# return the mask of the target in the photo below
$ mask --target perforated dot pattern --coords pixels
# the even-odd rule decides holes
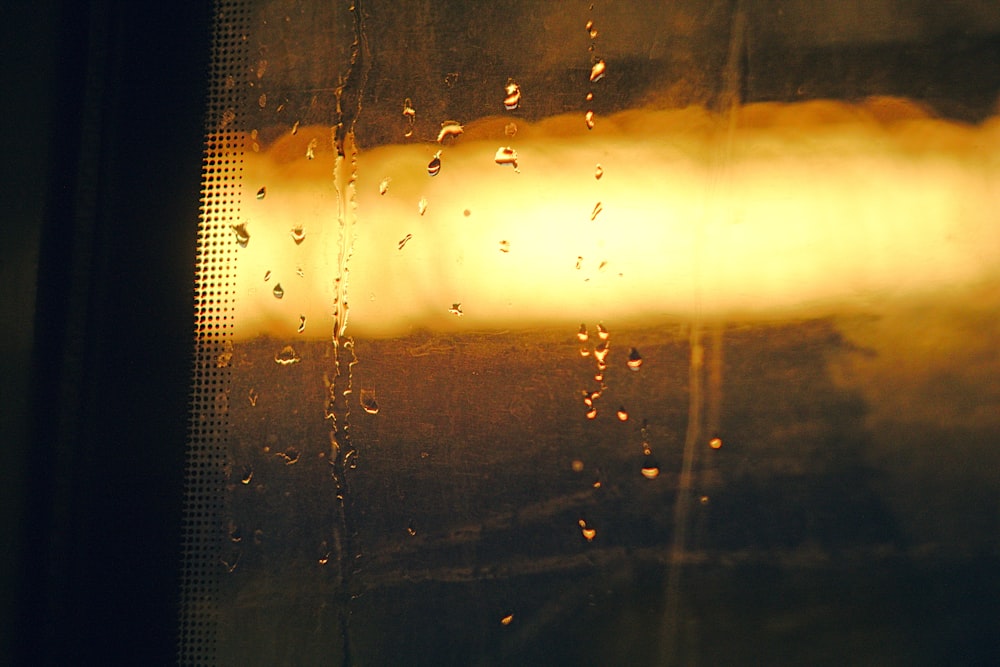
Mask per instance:
[[[195,340],[186,471],[185,505],[182,532],[182,555],[178,660],[180,665],[213,665],[217,663],[216,644],[218,621],[218,572],[224,532],[228,418],[228,396],[232,379],[228,361],[232,353],[232,315],[238,245],[231,226],[239,223],[246,119],[247,34],[251,13],[247,2],[236,0],[217,0],[216,5],[206,121],[201,204],[194,290]]]

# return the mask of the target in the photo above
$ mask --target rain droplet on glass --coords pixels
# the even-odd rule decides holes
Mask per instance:
[[[447,120],[442,123],[437,138],[437,143],[442,143],[447,136],[456,137],[462,134],[464,130],[462,125],[456,121],[452,120]]]
[[[510,613],[502,617],[500,621],[501,625],[506,626],[510,625],[514,618],[514,614]]]
[[[586,521],[582,519],[578,520],[578,524],[581,529],[581,533],[584,538],[590,543],[596,536],[596,529],[589,527]]]
[[[596,407],[591,406],[587,411],[585,415],[588,420],[592,420],[596,418],[598,412]]]
[[[576,259],[575,267],[577,270],[581,269],[583,258],[582,256],[578,256]]]
[[[514,169],[517,170],[517,152],[512,148],[508,146],[498,148],[495,154],[495,162],[499,165],[506,165],[508,164],[513,165]]]
[[[293,347],[288,345],[281,349],[278,353],[276,353],[274,358],[276,363],[280,365],[291,365],[300,362],[301,358]]]
[[[306,234],[303,226],[299,225],[290,230],[290,234],[292,238],[296,245],[300,244],[305,240]]]
[[[268,269],[265,273],[263,280],[266,282],[269,281],[269,280],[271,276],[271,271],[269,270]]]
[[[404,101],[402,111],[402,115],[407,118],[411,119],[415,118],[416,111],[412,103],[411,99],[407,97]]]
[[[426,211],[428,205],[428,201],[424,196],[418,201],[418,211],[419,215],[423,216]]]
[[[284,459],[285,465],[293,465],[300,459],[300,452],[294,447],[290,447],[284,452],[279,452],[275,455]]]
[[[606,340],[602,340],[594,349],[594,355],[598,362],[604,362],[609,352],[609,346]]]
[[[514,122],[510,122],[505,125],[504,132],[505,136],[513,138],[517,133],[517,127]]]
[[[592,110],[588,110],[585,114],[585,122],[588,129],[591,130],[595,127],[594,113]]]
[[[500,251],[504,253],[508,253],[510,249],[510,244],[508,240],[501,240],[499,243],[499,247]]]
[[[379,408],[375,395],[375,390],[362,388],[360,392],[360,402],[364,411],[369,414],[378,414]]]
[[[642,358],[637,349],[633,347],[631,349],[626,363],[628,368],[634,371],[638,371],[642,364]]]
[[[434,155],[430,161],[427,166],[427,171],[430,176],[436,176],[440,172],[441,168],[441,151],[437,151]]]
[[[451,314],[459,317],[463,315],[462,306],[463,305],[459,302],[451,304],[453,305],[447,310]]]
[[[583,357],[588,357],[590,354],[590,350],[588,347],[584,346],[580,348],[580,356]]]
[[[598,333],[598,337],[602,340],[607,340],[609,337],[609,332],[601,322],[597,326]]]
[[[623,422],[628,421],[629,417],[628,413],[624,407],[625,406],[620,406],[616,413],[619,420]]]
[[[589,338],[589,334],[585,323],[582,323],[577,333],[578,340],[582,342],[586,342]]]
[[[253,468],[249,465],[244,465],[241,475],[241,483],[245,485],[249,485],[252,480],[253,476]]]
[[[297,328],[297,332],[301,334],[304,330],[306,325],[306,315],[299,315],[299,323]]]
[[[592,67],[590,77],[590,82],[595,82],[599,80],[604,76],[606,68],[606,63],[602,60],[598,60]]]
[[[291,129],[291,133],[293,136],[297,134],[299,127],[300,123],[299,121],[295,121]]]
[[[723,443],[720,437],[716,436],[709,439],[709,446],[713,449],[717,450],[722,447]]]
[[[597,202],[592,210],[591,216],[590,217],[591,221],[595,220],[598,215],[603,211],[602,202]]]
[[[593,101],[594,97],[593,92],[589,90],[585,96],[585,101],[589,102]]]
[[[514,79],[508,79],[508,82],[505,87],[505,96],[503,102],[503,104],[506,110],[511,111],[517,109],[521,98],[521,91],[517,83],[512,80]]]
[[[600,180],[603,176],[604,172],[603,168],[601,164],[597,164],[595,168],[594,176],[596,180]]]
[[[660,475],[660,468],[658,463],[651,455],[647,455],[644,459],[641,470],[641,475],[647,479],[654,479]]]
[[[389,185],[391,181],[390,177],[385,177],[380,181],[379,186],[379,195],[385,195],[389,188]]]
[[[235,225],[230,225],[236,237],[237,244],[242,248],[246,248],[250,239],[250,235],[247,229],[247,223],[246,222]]]
[[[277,283],[272,291],[273,296],[278,299],[282,299],[285,293],[280,283]]]
[[[267,97],[266,93],[263,93],[259,96],[258,100],[258,104],[261,109],[265,108],[267,104]]]
[[[407,526],[407,532],[412,538],[412,536],[416,536],[417,532],[417,531],[413,522],[409,522]]]
[[[412,237],[412,234],[408,233],[398,242],[398,250],[402,250],[407,243]]]
[[[573,471],[578,473],[583,471],[584,467],[584,462],[579,459],[574,459],[571,463],[571,468]]]
[[[256,406],[259,394],[255,389],[251,387],[248,392],[247,398],[251,406],[254,407]]]
[[[260,200],[264,199],[266,195],[266,186],[262,186],[257,192],[255,197],[259,200]]]

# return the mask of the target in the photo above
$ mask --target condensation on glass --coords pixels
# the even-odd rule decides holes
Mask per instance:
[[[1000,304],[1000,124],[998,113],[1000,12],[989,3],[825,3],[802,0],[615,3],[219,0],[216,4],[195,296],[196,329],[184,540],[179,656],[181,664],[838,664],[989,659],[996,622],[998,535],[1000,406],[997,309]]]

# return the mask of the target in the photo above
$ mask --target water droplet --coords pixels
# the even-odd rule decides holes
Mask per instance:
[[[582,357],[586,357],[590,355],[590,350],[588,347],[584,346],[580,348],[580,356]]]
[[[266,282],[269,281],[269,280],[271,276],[271,271],[269,270],[268,269],[265,273],[263,280]]]
[[[249,485],[252,479],[253,475],[253,468],[249,465],[245,465],[242,472],[241,477],[241,483],[245,485]]]
[[[588,110],[585,114],[585,119],[586,125],[589,130],[593,129],[595,125],[594,117],[594,113],[592,110]]]
[[[379,407],[376,400],[374,389],[361,389],[360,396],[360,402],[363,409],[366,413],[374,415],[379,413]]]
[[[575,267],[577,270],[581,269],[583,258],[581,255],[576,258],[576,262]]]
[[[407,531],[410,536],[416,536],[417,532],[417,531],[412,521],[407,526]]]
[[[380,195],[385,195],[388,190],[391,179],[388,177],[384,177],[380,182],[379,187],[379,191]]]
[[[602,340],[594,349],[594,355],[598,362],[604,362],[609,352],[609,345],[606,340]]]
[[[297,266],[296,269],[296,274],[299,278],[304,277],[304,271],[301,266]]]
[[[584,467],[583,461],[578,459],[574,459],[571,464],[571,467],[573,471],[578,473],[583,471]]]
[[[585,26],[585,30],[588,32],[592,29],[593,29],[594,24],[592,20],[588,20]]]
[[[293,465],[299,460],[300,454],[296,447],[290,447],[284,452],[279,452],[275,455],[284,459],[286,465]]]
[[[586,342],[589,337],[588,331],[585,323],[582,323],[578,331],[577,336],[578,340],[582,342]]]
[[[259,97],[258,100],[258,104],[261,109],[265,108],[267,104],[267,97],[266,93],[262,93]]]
[[[508,146],[498,148],[495,154],[495,162],[499,165],[504,165],[508,164],[513,165],[514,169],[517,170],[517,152],[512,148]]]
[[[595,220],[596,218],[603,210],[601,202],[597,202],[594,207],[591,214],[591,221]]]
[[[246,248],[250,239],[250,235],[247,229],[247,224],[246,222],[235,225],[230,225],[236,237],[237,244],[242,248]]]
[[[641,470],[641,475],[647,479],[654,479],[658,477],[660,473],[660,468],[658,463],[651,455],[647,455],[644,459]]]
[[[259,393],[254,388],[250,388],[247,395],[250,405],[255,407],[257,403],[259,397]]]
[[[291,365],[300,362],[301,358],[292,346],[288,345],[280,350],[274,357],[276,363],[280,365]]]
[[[470,217],[471,215],[471,210],[469,209],[464,209],[463,212],[463,216],[466,217]]]
[[[297,328],[297,332],[301,334],[304,330],[306,325],[306,315],[299,315],[299,323]]]
[[[595,168],[594,176],[596,180],[600,180],[603,176],[604,172],[603,168],[601,164],[597,164]]]
[[[578,521],[578,525],[581,529],[581,533],[584,538],[590,543],[596,536],[596,529],[589,527],[587,523],[583,518]]]
[[[500,621],[501,625],[507,626],[510,625],[514,618],[514,614],[510,613],[503,617]]]
[[[296,245],[301,244],[304,240],[306,236],[303,226],[300,225],[295,227],[290,230],[290,234],[292,238]]]
[[[461,307],[462,303],[453,303],[451,307],[450,307],[448,311],[449,313],[459,317],[463,315],[463,312]]]
[[[398,242],[398,250],[402,250],[407,243],[412,237],[412,234],[408,233]]]
[[[423,216],[426,211],[428,205],[428,201],[424,196],[418,201],[418,211],[419,215]]]
[[[264,199],[266,195],[266,186],[262,186],[257,192],[255,197],[259,200],[260,200]]]
[[[619,420],[623,422],[628,421],[629,417],[628,413],[624,407],[625,406],[620,406],[616,414]]]
[[[590,77],[590,82],[595,82],[599,80],[604,76],[606,68],[606,63],[602,60],[598,60],[592,67]]]
[[[413,107],[411,99],[407,97],[404,101],[402,111],[402,115],[407,118],[411,119],[415,118],[416,111]]]
[[[427,166],[427,171],[430,176],[436,176],[440,172],[441,168],[441,151],[436,152]]]
[[[508,82],[505,87],[505,97],[503,101],[503,104],[506,110],[511,111],[517,109],[521,99],[521,91],[517,83],[514,82],[513,79],[508,79]]]
[[[307,160],[313,160],[315,157],[315,150],[318,144],[318,140],[314,138],[307,144],[306,155]]]
[[[262,544],[264,533],[263,529],[257,528],[259,529],[255,529],[253,536],[253,540],[256,545]]]
[[[229,539],[234,543],[240,543],[243,538],[243,533],[241,528],[233,522],[231,520],[228,527],[229,531]]]
[[[710,501],[710,499],[708,495],[702,495],[699,500],[702,505],[708,505]]]
[[[282,299],[285,293],[280,283],[277,283],[272,291],[273,296],[278,299]]]
[[[231,342],[227,341],[226,349],[216,357],[216,368],[224,368],[229,367],[234,353],[233,351]]]
[[[508,240],[502,240],[499,242],[499,246],[500,251],[504,253],[508,253],[510,249],[510,244]]]
[[[596,418],[598,412],[596,407],[591,406],[587,411],[585,415],[588,420],[592,420]]]
[[[591,39],[596,39],[599,33],[598,32],[595,28],[591,28],[589,32],[589,35]]]
[[[595,382],[603,382],[604,376],[602,372],[599,372],[594,375]]]
[[[300,125],[299,121],[295,121],[291,129],[291,133],[293,136],[297,134]]]
[[[602,340],[607,340],[609,337],[609,332],[602,323],[597,324],[598,336]]]
[[[709,439],[709,446],[713,449],[717,450],[722,447],[723,443],[720,437],[716,436]]]
[[[594,98],[593,92],[589,90],[585,96],[585,101],[588,102],[592,102]]]
[[[445,138],[450,136],[455,137],[463,133],[463,126],[455,120],[449,120],[443,122],[437,138],[437,143],[442,143]]]
[[[630,351],[628,358],[627,363],[628,368],[634,371],[638,371],[642,364],[642,358],[637,349],[633,347]]]
[[[511,138],[515,136],[517,132],[517,127],[514,122],[510,122],[505,125],[504,132],[506,136]]]

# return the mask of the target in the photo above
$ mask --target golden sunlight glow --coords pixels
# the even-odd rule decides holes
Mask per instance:
[[[617,324],[646,323],[669,317],[771,317],[792,315],[996,278],[1000,254],[1000,118],[974,127],[933,119],[905,100],[875,99],[860,107],[833,102],[747,105],[726,120],[696,108],[668,111],[635,110],[604,118],[589,132],[576,113],[531,124],[519,120],[517,136],[508,137],[502,117],[464,124],[443,142],[412,143],[361,150],[357,157],[348,281],[349,335],[394,336],[420,329],[450,331],[565,326],[571,333],[585,317],[595,315]],[[240,218],[232,220],[236,234],[248,234],[247,246],[238,248],[236,337],[329,338],[341,231],[329,128],[304,127],[245,157]],[[507,146],[518,155],[515,169],[494,159]]]

